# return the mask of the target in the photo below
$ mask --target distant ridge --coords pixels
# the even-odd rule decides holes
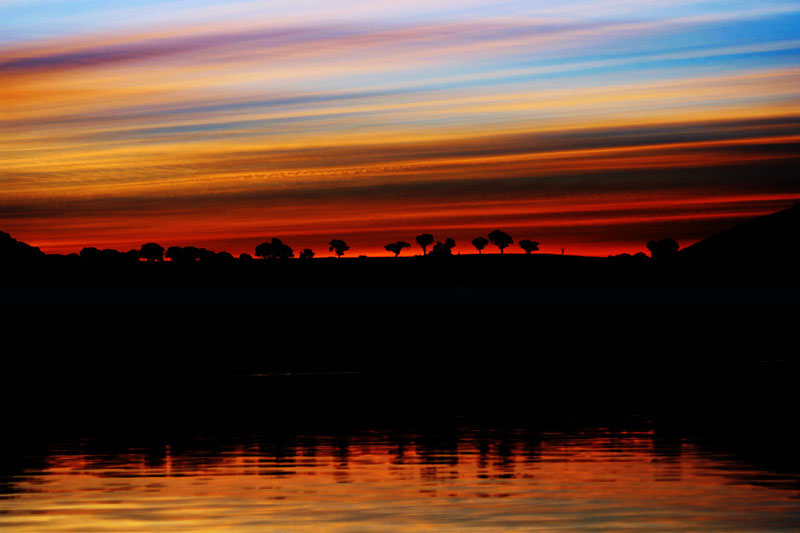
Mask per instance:
[[[7,262],[28,261],[26,260],[38,259],[46,255],[38,247],[34,247],[15,239],[7,233],[0,231],[0,261]]]
[[[680,251],[680,255],[689,261],[698,262],[726,263],[732,266],[743,263],[758,263],[773,264],[777,262],[796,262],[800,257],[800,203],[796,203],[793,207],[749,220],[734,227],[711,236]]]

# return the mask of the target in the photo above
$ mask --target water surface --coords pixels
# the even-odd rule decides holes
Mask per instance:
[[[278,431],[256,421],[259,431],[170,436],[155,440],[128,438],[111,441],[77,435],[50,439],[46,445],[19,450],[3,471],[0,529],[18,532],[158,532],[367,531],[800,531],[800,494],[797,475],[757,466],[732,453],[685,435],[662,435],[645,419],[627,427],[579,426],[559,429],[457,425],[431,429],[363,428],[338,431]]]

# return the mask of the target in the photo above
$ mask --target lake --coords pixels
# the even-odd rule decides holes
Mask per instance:
[[[523,416],[497,416],[489,410],[476,418],[448,412],[394,409],[392,416],[360,415],[349,411],[308,420],[282,395],[281,416],[239,405],[236,416],[184,417],[185,405],[176,410],[168,403],[154,416],[152,403],[140,409],[133,400],[123,414],[62,412],[43,423],[17,425],[4,439],[0,491],[0,529],[17,532],[98,532],[431,531],[800,531],[800,477],[795,469],[772,459],[773,441],[742,427],[725,434],[704,430],[704,423],[685,425],[644,413],[598,414],[551,413],[542,419],[517,406]]]

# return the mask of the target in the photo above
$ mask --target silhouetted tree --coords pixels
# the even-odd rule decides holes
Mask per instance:
[[[500,250],[501,254],[503,254],[504,249],[514,242],[511,236],[499,230],[493,230],[488,236],[491,243],[497,246]]]
[[[194,262],[208,257],[208,251],[202,248],[198,249],[197,247],[192,246],[188,246],[183,248],[183,259],[188,262]]]
[[[266,260],[273,256],[273,247],[271,242],[263,242],[255,247],[255,256],[260,257]]]
[[[108,263],[120,263],[125,258],[125,254],[117,250],[113,249],[104,249],[99,252],[99,257],[101,261]]]
[[[410,248],[411,245],[409,243],[402,241],[399,241],[385,245],[386,250],[395,254],[395,257],[398,257],[401,252],[403,248]]]
[[[479,254],[482,254],[482,251],[489,242],[486,238],[482,237],[477,237],[471,241],[472,245],[478,250]]]
[[[616,263],[623,265],[640,264],[645,263],[650,261],[650,259],[645,253],[639,252],[634,255],[627,253],[623,253],[615,255],[609,255],[608,258]]]
[[[519,242],[519,246],[525,251],[526,255],[531,253],[533,251],[539,251],[539,246],[538,248],[539,243],[535,241],[527,240],[529,239],[524,239]]]
[[[79,257],[85,262],[107,265],[118,265],[130,261],[130,257],[128,254],[112,249],[107,249],[99,250],[93,247],[86,247],[81,250]]]
[[[673,238],[666,238],[659,240],[652,240],[647,243],[647,247],[651,254],[652,260],[661,261],[669,260],[677,256],[677,254],[679,247],[678,243]]]
[[[250,254],[246,253],[242,253],[239,257],[239,262],[243,264],[247,264],[252,262],[253,258]]]
[[[274,238],[269,242],[265,242],[258,245],[255,250],[256,256],[264,258],[265,260],[272,259],[284,261],[295,255],[292,248],[285,244],[278,238]]]
[[[349,249],[349,246],[342,240],[334,239],[329,242],[330,247],[328,251],[332,251],[336,253],[337,257],[341,257],[345,251]]]
[[[190,246],[184,247],[172,246],[167,249],[165,256],[168,259],[174,262],[183,263],[190,263],[202,258],[208,258],[209,251],[204,249],[200,249]]]
[[[84,247],[79,254],[82,260],[91,262],[97,260],[99,256],[99,250],[94,247]]]
[[[226,251],[222,251],[214,255],[213,261],[218,264],[226,265],[233,264],[234,258],[230,253]]]
[[[425,233],[415,237],[416,242],[422,247],[423,251],[423,255],[426,255],[427,246],[431,245],[434,241],[434,236],[431,234]]]
[[[216,253],[210,250],[203,248],[196,248],[196,259],[205,264],[209,264],[216,261]],[[188,255],[190,252],[187,252]]]
[[[277,256],[280,261],[285,261],[292,257],[294,257],[294,253],[292,248],[286,244],[281,243],[277,250]]]
[[[300,253],[299,258],[305,260],[312,259],[315,254],[312,249],[306,248]]]
[[[183,259],[183,248],[176,246],[170,246],[166,251],[165,256],[168,260],[175,262],[181,262]]]
[[[447,238],[445,242],[437,242],[434,246],[429,255],[436,257],[446,257],[452,255],[452,248],[454,248],[456,243],[452,238]]]
[[[147,243],[142,245],[139,251],[139,256],[149,262],[159,261],[163,261],[164,249],[163,247],[156,243]]]

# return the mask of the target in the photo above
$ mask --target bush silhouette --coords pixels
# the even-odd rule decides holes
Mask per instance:
[[[482,237],[477,237],[471,241],[472,245],[478,250],[479,254],[482,254],[482,251],[489,242],[486,238]]]
[[[398,257],[401,252],[403,248],[410,248],[411,245],[409,243],[402,241],[399,241],[385,245],[386,250],[395,254],[395,257]]]
[[[183,248],[176,246],[172,246],[166,249],[165,257],[171,261],[176,262],[182,262],[184,259]],[[83,254],[83,249],[80,253]]]
[[[174,262],[183,263],[189,263],[194,262],[199,259],[201,255],[199,249],[195,247],[184,247],[172,246],[167,249],[165,256],[168,259]]]
[[[233,255],[226,251],[222,251],[213,255],[213,259],[214,263],[222,265],[229,265],[234,263],[234,259]]]
[[[634,255],[627,253],[622,253],[614,255],[609,255],[608,258],[618,264],[623,265],[639,265],[644,264],[650,261],[650,257],[642,252],[638,252]]]
[[[336,253],[337,257],[341,257],[345,251],[349,249],[349,246],[342,240],[334,239],[329,242],[330,247],[328,251],[332,251]]]
[[[214,262],[216,258],[216,253],[210,250],[203,248],[196,248],[196,256],[199,261],[206,264]],[[192,252],[186,252],[190,254]]]
[[[425,233],[415,237],[416,242],[421,246],[423,251],[423,255],[426,255],[427,246],[431,245],[434,241],[434,238],[432,234]]]
[[[79,255],[82,260],[92,262],[97,260],[99,256],[99,250],[94,247],[85,247],[80,251]]]
[[[659,240],[652,240],[647,243],[647,247],[651,254],[652,259],[656,261],[665,261],[676,257],[679,249],[679,245],[673,238],[666,238]]]
[[[539,251],[539,243],[537,242],[526,239],[519,242],[519,246],[525,251],[526,255],[530,254],[533,251]]]
[[[183,248],[184,260],[188,262],[192,262],[196,261],[201,260],[203,256],[208,250],[198,248],[193,246],[188,246]]]
[[[506,233],[499,230],[493,230],[488,236],[491,243],[497,246],[500,250],[501,254],[503,254],[505,248],[514,242],[510,235]]]
[[[265,260],[276,260],[285,261],[294,256],[294,253],[291,247],[285,244],[279,238],[273,238],[268,242],[264,242],[255,247],[255,255],[264,259]]]
[[[255,256],[261,258],[265,260],[271,258],[273,255],[272,249],[273,251],[272,242],[263,242],[255,247]]]
[[[163,261],[164,249],[163,247],[156,243],[147,243],[142,245],[139,251],[139,256],[149,262],[159,261]]]
[[[452,238],[447,238],[445,242],[437,242],[431,251],[429,255],[435,257],[446,257],[452,255],[452,248],[454,248],[456,244]]]
[[[285,261],[294,256],[293,249],[289,246],[285,244],[281,243],[282,244],[278,247],[277,256],[280,261]]]
[[[99,250],[94,247],[85,247],[80,252],[79,256],[82,261],[91,264],[98,264],[106,266],[112,266],[138,261],[138,251],[135,256],[131,256],[130,252],[125,253],[112,249],[107,249]]]
[[[307,260],[313,258],[315,254],[311,249],[307,248],[306,248],[300,253],[299,258],[302,259]]]
[[[167,249],[165,257],[174,262],[185,264],[199,261],[205,263],[218,260],[220,254],[225,252],[216,253],[210,250],[203,248],[199,248],[192,246],[181,247],[177,246],[172,246]]]

